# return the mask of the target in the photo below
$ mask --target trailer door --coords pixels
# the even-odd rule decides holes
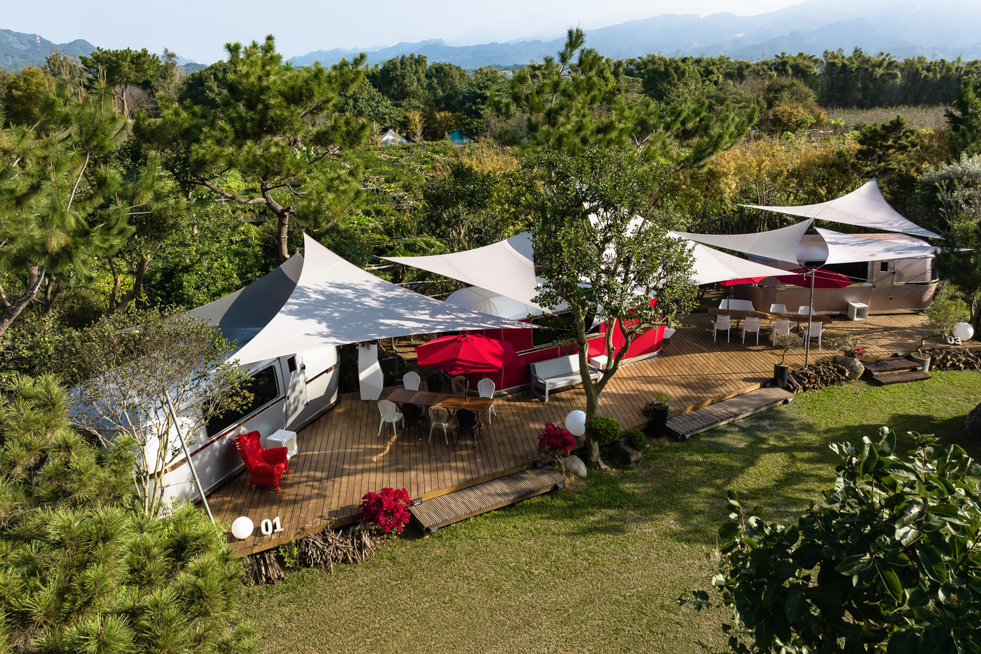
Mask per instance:
[[[288,376],[287,383],[286,424],[290,425],[303,411],[308,404],[307,391],[306,368],[303,362],[302,354],[298,353],[286,359]]]

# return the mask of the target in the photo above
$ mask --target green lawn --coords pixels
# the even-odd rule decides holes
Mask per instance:
[[[798,396],[792,404],[698,436],[687,443],[653,447],[638,470],[591,475],[588,482],[447,528],[428,538],[410,537],[390,543],[368,564],[340,567],[334,574],[308,570],[289,575],[285,583],[247,590],[246,611],[260,633],[260,652],[615,652],[626,651],[701,652],[722,650],[721,611],[699,613],[677,607],[673,600],[691,587],[708,588],[717,525],[726,518],[726,490],[739,490],[780,518],[806,507],[832,481],[835,458],[826,445],[841,440],[859,441],[864,434],[874,438],[883,423],[904,435],[911,430],[936,434],[948,442],[959,440],[964,415],[981,401],[981,372],[940,372],[929,382],[878,388],[859,383]]]

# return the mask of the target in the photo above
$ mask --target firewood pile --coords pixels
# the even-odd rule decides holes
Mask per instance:
[[[274,583],[285,578],[285,575],[277,559],[275,550],[270,550],[248,556],[244,560],[243,565],[246,582],[251,585],[260,585],[270,583]]]
[[[345,563],[360,563],[368,559],[370,555],[381,543],[382,539],[372,536],[369,530],[358,524],[339,531],[327,529],[320,533],[306,536],[286,544],[276,550],[270,550],[251,555],[244,560],[244,566],[246,581],[253,586],[276,582],[285,578],[280,559],[289,567],[307,567],[333,570],[336,564]]]
[[[940,370],[981,370],[981,357],[978,352],[962,348],[940,348],[920,349],[917,354],[921,357],[931,356],[931,369]]]
[[[793,393],[797,393],[812,390],[820,389],[830,385],[845,382],[848,377],[848,372],[844,367],[832,361],[826,361],[803,368],[791,371],[789,375],[786,390]]]
[[[379,544],[379,539],[372,536],[369,530],[359,524],[340,531],[326,530],[318,534],[299,539],[294,545],[297,565],[301,567],[308,567],[326,569],[333,571],[335,564],[346,563],[356,564],[365,561]]]

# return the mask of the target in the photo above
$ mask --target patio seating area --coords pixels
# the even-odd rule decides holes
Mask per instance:
[[[264,537],[258,529],[251,538],[231,541],[237,557],[277,547],[296,536],[357,520],[362,494],[385,487],[406,488],[412,498],[429,499],[531,467],[539,457],[535,440],[547,421],[561,424],[568,412],[584,408],[583,393],[574,388],[550,397],[548,404],[535,399],[528,390],[493,398],[494,416],[492,423],[484,412],[480,438],[428,438],[426,430],[414,428],[407,432],[396,423],[397,438],[391,439],[389,424],[379,437],[379,402],[359,400],[358,394],[343,395],[337,405],[297,434],[298,453],[289,460],[289,474],[281,479],[281,492],[261,487],[250,490],[248,471],[237,475],[208,496],[215,518],[228,523],[240,516],[248,516],[256,524],[279,517],[284,531]],[[641,426],[645,421],[639,410],[658,390],[670,394],[673,416],[757,389],[772,376],[773,365],[781,356],[764,337],[758,345],[750,338],[745,345],[713,340],[710,314],[700,313],[689,316],[657,357],[623,366],[601,396],[601,413],[619,420],[623,429]],[[920,314],[904,313],[891,315],[871,315],[868,321],[855,322],[837,316],[825,323],[825,336],[830,339],[852,334],[859,337],[870,358],[915,351],[929,330],[926,318]],[[803,350],[789,353],[788,360],[795,365],[803,365]],[[385,388],[380,397],[397,399],[404,389]],[[829,358],[832,352],[812,350],[811,361]],[[469,396],[466,404],[486,412],[478,397]]]

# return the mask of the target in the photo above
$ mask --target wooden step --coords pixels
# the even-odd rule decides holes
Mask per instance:
[[[916,370],[920,365],[903,357],[892,357],[884,359],[863,362],[865,369],[870,372],[875,376],[882,374],[888,374]]]
[[[434,532],[441,527],[484,513],[507,506],[553,490],[565,488],[565,480],[562,473],[549,467],[541,467],[522,471],[431,499],[410,507],[410,512],[418,525],[429,532]]]
[[[880,385],[889,385],[899,383],[903,383],[919,381],[923,381],[931,379],[931,374],[917,370],[905,371],[882,373],[878,374],[873,377],[873,381]]]
[[[761,412],[781,404],[792,401],[793,393],[777,388],[760,388],[688,413],[676,416],[668,420],[667,427],[669,434],[680,440],[686,440],[693,435]]]

